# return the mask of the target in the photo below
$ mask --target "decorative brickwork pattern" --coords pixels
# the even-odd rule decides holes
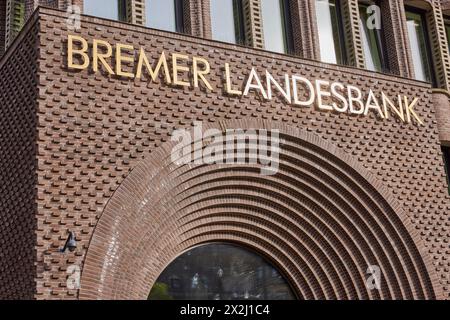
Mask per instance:
[[[49,7],[58,8],[65,11],[69,6],[74,5],[79,6],[81,10],[82,13],[83,11],[83,1],[85,0],[58,0],[51,3],[50,3]],[[41,3],[40,3],[40,5],[45,5]]]
[[[133,20],[132,23],[139,25],[146,25],[145,6],[145,0],[131,0],[133,16]]]
[[[439,1],[441,2],[442,11],[443,10],[445,11],[450,10],[450,0],[443,0]]]
[[[404,0],[397,1],[381,0],[383,23],[386,38],[389,64],[390,71],[394,74],[407,77],[414,77],[404,14]],[[316,59],[320,56],[314,5],[315,0],[290,0],[290,4],[294,34],[294,53],[299,56],[310,59]],[[441,4],[447,11],[450,7],[448,1],[430,0],[424,0],[420,2],[406,0],[407,4],[423,6],[428,3],[430,10],[428,14],[428,25],[433,46],[433,56],[436,69],[438,87],[448,89],[450,76],[450,59],[448,51],[442,15]],[[346,34],[346,40],[349,64],[361,68],[365,67],[364,56],[359,25],[359,13],[357,7],[357,0],[342,1]],[[211,39],[210,0],[183,0],[185,33]],[[264,41],[259,0],[245,0],[244,4],[246,20],[246,45],[258,48],[263,48]],[[145,0],[121,0],[126,2],[124,16],[127,22],[140,25],[145,25]],[[71,3],[83,7],[83,0],[26,0],[26,15],[29,16],[34,9],[39,5],[55,7],[65,10]],[[13,34],[6,39],[10,44],[15,36]],[[7,0],[12,3],[16,0]]]
[[[37,298],[76,298],[79,291],[66,289],[67,267],[73,264],[82,267],[97,223],[113,194],[133,169],[168,140],[171,129],[187,126],[195,120],[216,123],[222,120],[259,119],[300,128],[325,140],[367,170],[380,183],[371,186],[380,192],[392,195],[392,200],[399,205],[392,208],[403,222],[410,221],[420,238],[414,241],[422,253],[424,261],[430,260],[436,271],[439,283],[433,288],[437,297],[449,297],[450,290],[449,267],[449,253],[450,226],[448,215],[450,204],[440,150],[436,116],[429,86],[415,81],[375,74],[358,69],[330,66],[305,60],[178,35],[92,18],[83,18],[81,35],[89,39],[95,38],[138,46],[145,46],[153,56],[160,52],[179,52],[206,57],[211,63],[211,83],[220,89],[224,61],[229,61],[238,73],[246,73],[254,66],[261,74],[267,67],[277,77],[282,77],[285,71],[311,78],[335,79],[364,88],[377,88],[392,96],[402,93],[419,98],[417,110],[425,122],[424,126],[406,125],[391,119],[382,121],[373,115],[364,118],[297,108],[286,105],[280,100],[264,101],[255,96],[240,99],[226,96],[217,91],[208,93],[199,90],[175,89],[160,83],[150,83],[146,80],[129,80],[110,78],[104,75],[65,70],[64,45],[68,32],[64,24],[65,14],[43,8],[41,14],[41,48],[39,83],[38,209],[37,262],[39,273],[37,281]],[[62,245],[69,229],[75,231],[79,245],[76,253],[65,255],[50,252]],[[420,283],[423,291],[411,289],[414,295],[432,296],[426,280],[408,282],[414,286]],[[410,296],[405,282],[404,291],[385,291],[398,296]],[[234,230],[232,226],[224,222],[223,230]],[[100,275],[86,274],[93,281]],[[135,271],[130,264],[129,275],[133,276]],[[121,221],[110,221],[111,228]],[[114,257],[114,252],[109,252],[108,259]],[[119,244],[126,247],[129,243]]]
[[[146,23],[145,8],[145,0],[121,0],[125,3],[120,5],[126,8],[125,13],[123,13],[125,20],[129,23],[140,25],[144,25],[144,27]]]
[[[211,39],[211,31],[210,8],[210,0],[183,0],[184,28],[184,32],[191,35],[204,38]]]
[[[358,0],[348,0],[341,2],[341,8],[343,21],[343,25],[345,32],[345,45],[347,53],[347,65],[354,66],[360,68],[365,68],[365,62],[360,28],[359,25],[360,18],[359,13]]]
[[[290,1],[289,0],[292,25],[293,34],[294,48],[294,54],[304,58],[313,59],[317,59],[320,55],[319,43],[317,27],[316,28],[317,23],[315,13],[315,0],[294,0]]]
[[[383,24],[386,38],[389,66],[392,73],[404,77],[412,77],[412,66],[410,63],[410,52],[409,43],[406,25],[406,17],[404,11],[404,4],[403,0],[394,1],[386,0],[381,0],[381,8],[383,19]]]
[[[39,28],[36,19],[33,19],[15,44],[0,62],[0,235],[0,299],[31,299],[35,296],[36,288],[36,241],[37,226],[36,222],[37,204],[37,108],[38,36]]]
[[[448,91],[442,90],[436,90],[433,94],[433,101],[436,109],[437,121],[439,129],[439,134],[442,145],[450,146],[450,102],[449,98],[450,98]]]
[[[262,15],[261,8],[259,0],[242,0],[243,6],[244,22],[245,30],[245,41],[247,46],[258,48],[264,48],[264,41],[262,19]]]
[[[186,34],[194,35],[200,37],[203,32],[203,28],[201,20],[201,17],[198,17],[199,11],[198,5],[199,1],[183,1],[183,12],[184,30]]]
[[[450,223],[448,219],[450,204],[440,151],[438,126],[443,119],[440,115],[449,102],[441,94],[432,95],[429,87],[419,82],[254,50],[87,17],[83,18],[81,35],[91,40],[95,38],[145,47],[154,56],[162,50],[206,57],[211,63],[211,83],[219,88],[225,60],[239,73],[247,73],[253,66],[261,73],[267,68],[278,78],[288,71],[310,78],[335,79],[364,88],[376,88],[394,96],[401,93],[419,97],[417,110],[425,122],[424,126],[407,125],[396,121],[375,119],[374,115],[364,118],[291,107],[279,100],[265,101],[256,96],[241,98],[228,97],[219,92],[171,88],[159,82],[110,78],[105,75],[67,70],[65,56],[66,14],[43,8],[36,15],[40,23],[31,23],[0,62],[1,82],[0,136],[1,222],[0,261],[0,298],[66,298],[110,296],[117,297],[142,297],[161,270],[182,249],[203,241],[216,240],[240,241],[254,247],[279,263],[302,297],[358,297],[381,298],[397,297],[450,298]],[[153,171],[168,152],[169,133],[174,129],[188,126],[195,120],[201,120],[213,127],[239,124],[243,126],[260,125],[282,129],[286,142],[282,160],[284,178],[258,179],[248,167],[241,168],[242,175],[230,174],[226,167],[216,175],[203,167],[184,174],[193,178],[189,183],[164,173],[156,181],[168,182],[152,186],[152,198],[165,195],[167,215],[191,211],[192,215],[171,228],[167,219],[158,220],[159,225],[172,231],[156,237],[154,233],[139,234],[144,244],[156,243],[154,268],[145,273],[139,267],[149,262],[144,259],[137,264],[115,264],[116,246],[128,257],[134,246],[131,238],[114,244],[114,237],[98,239],[125,224],[105,213],[118,208],[116,197],[136,178],[148,183],[148,172],[139,172],[143,167]],[[306,208],[303,216],[316,220],[332,210],[333,216],[344,218],[349,205],[356,214],[348,217],[350,223],[361,212],[376,220],[374,228],[392,228],[393,233],[376,231],[360,233],[373,248],[365,246],[346,259],[342,244],[362,243],[354,233],[330,246],[322,242],[323,252],[336,253],[338,257],[328,261],[317,251],[305,251],[315,259],[298,256],[287,244],[300,240],[286,226],[297,228],[303,224],[284,224],[280,222],[300,216],[282,207]],[[360,269],[372,256],[384,267],[387,282],[379,297],[363,290]],[[67,268],[73,265],[83,268],[88,254],[81,291],[66,288]],[[62,254],[56,251],[64,244],[69,229],[76,232],[78,244],[77,252]],[[236,201],[235,213],[213,208],[223,191]],[[97,258],[113,262],[105,274],[94,265]],[[313,247],[319,234],[311,228],[303,244]],[[107,256],[96,256],[98,246],[108,245]],[[397,59],[400,74],[407,72],[407,64]],[[339,273],[332,264],[354,266]],[[403,47],[392,49],[391,55],[399,57]],[[129,220],[141,227],[155,227],[139,224],[141,219]],[[209,11],[202,0],[202,17]],[[324,203],[324,194],[329,205],[317,208],[317,203]],[[230,208],[231,202],[221,198],[220,203]],[[391,34],[399,42],[405,34]],[[203,22],[205,36],[211,25]],[[302,198],[293,194],[309,190]],[[99,285],[98,278],[112,279]],[[145,280],[132,288],[137,278]],[[143,189],[132,189],[138,197]],[[35,50],[37,38],[40,45],[39,51]],[[17,243],[22,250],[12,250]],[[140,213],[157,212],[146,209]],[[278,213],[270,218],[269,211]],[[395,7],[400,1],[390,2]],[[180,207],[191,208],[180,212]]]
[[[39,0],[25,0],[25,7],[26,19],[27,19],[31,16],[34,11],[38,6],[39,4]],[[8,1],[10,0],[6,0]]]
[[[137,165],[111,199],[100,220],[90,246],[84,268],[80,299],[145,299],[158,276],[176,256],[193,246],[212,241],[224,241],[237,242],[254,248],[270,258],[286,275],[300,299],[434,299],[435,295],[429,274],[433,274],[431,261],[427,259],[428,271],[417,248],[419,237],[398,203],[392,200],[381,183],[368,174],[358,161],[311,133],[271,122],[225,121],[208,127],[226,129],[252,128],[280,131],[282,139],[278,174],[271,176],[261,176],[257,166],[237,164],[195,165],[176,166],[171,160],[170,152],[176,143],[166,143]],[[368,290],[365,274],[368,265],[380,265],[382,276],[380,290]],[[437,278],[433,277],[434,286],[438,288]],[[196,140],[193,145],[202,146]],[[193,154],[199,150],[194,147]]]
[[[77,2],[82,4],[83,0],[22,0],[25,4],[25,15],[26,19],[31,16],[31,15],[38,6],[42,6],[54,8],[66,9],[68,5],[72,3],[73,2]]]
[[[211,16],[211,7],[210,0],[193,0],[198,2],[197,8],[199,9],[198,14],[201,15],[201,19],[203,26],[202,25],[203,31],[203,38],[207,39],[211,39],[212,37]]]

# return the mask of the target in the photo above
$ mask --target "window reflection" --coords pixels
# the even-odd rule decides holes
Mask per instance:
[[[383,48],[382,44],[383,44],[381,29],[376,29],[376,26],[368,25],[370,17],[368,10],[370,6],[365,4],[360,4],[359,8],[360,14],[360,26],[363,44],[365,58],[366,68],[373,71],[382,71],[385,67]]]
[[[343,41],[339,2],[338,0],[316,0],[316,15],[318,27],[321,59],[323,62],[339,64],[344,64],[344,45]]]
[[[181,2],[177,0],[147,0],[145,5],[146,19],[146,26],[157,29],[170,31],[175,32],[182,32],[182,25],[181,21],[182,13]]]
[[[84,0],[83,5],[83,11],[85,14],[113,20],[119,20],[119,5],[122,5],[122,1],[116,0]]]
[[[427,41],[426,36],[425,21],[424,16],[420,13],[413,12],[408,10],[406,13],[408,33],[414,68],[414,71],[416,79],[421,81],[432,82],[431,67],[430,59],[428,51],[429,50]]]
[[[167,267],[157,280],[149,295],[150,300],[166,300],[171,299],[182,300],[291,300],[295,298],[288,284],[276,269],[263,258],[252,252],[237,246],[225,244],[210,244],[195,248],[183,254]]]
[[[287,25],[289,17],[286,4],[284,0],[261,0],[261,8],[263,23],[265,49],[276,52],[282,53],[286,53],[288,50],[286,23]]]
[[[244,44],[244,32],[242,10],[242,4],[241,0],[211,0],[210,4],[211,6],[212,39],[226,42],[240,44]]]

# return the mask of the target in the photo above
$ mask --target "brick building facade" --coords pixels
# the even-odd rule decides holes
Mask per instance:
[[[313,1],[289,1],[295,31],[291,56],[265,51],[257,1],[244,1],[246,47],[212,40],[209,0],[183,1],[184,34],[159,31],[139,25],[134,1],[128,2],[127,23],[82,15],[79,30],[70,29],[67,12],[41,6],[29,13],[28,22],[0,58],[0,299],[145,299],[164,268],[181,253],[199,244],[217,241],[237,243],[260,252],[281,270],[300,299],[450,299],[450,202],[441,146],[450,146],[450,60],[444,28],[445,1],[412,1],[427,9],[436,80],[435,86],[415,80],[401,1],[380,1],[385,12],[390,74],[364,70],[364,54],[359,34],[357,0],[343,2],[349,66],[321,63]],[[269,101],[253,90],[246,96],[234,96],[224,92],[224,63],[233,69],[232,87],[239,88],[253,68],[261,75],[266,69],[279,80],[288,72],[312,80],[338,81],[365,90],[376,89],[392,97],[405,96],[418,98],[415,110],[424,123],[401,121],[393,116],[383,120],[374,112],[361,116],[289,105],[277,94]],[[278,173],[264,177],[255,171],[255,165],[174,165],[170,156],[174,146],[170,136],[174,129],[191,128],[194,121],[202,121],[204,128],[278,131],[281,137]],[[204,87],[167,85],[162,77],[154,80],[146,73],[141,79],[111,75],[105,70],[75,70],[68,67],[68,35],[85,38],[90,47],[95,39],[144,49],[153,60],[163,52],[170,56],[176,53],[190,57],[186,66],[192,66],[192,56],[208,59],[211,69],[208,79],[214,91]],[[381,289],[369,290],[366,283],[368,265],[379,265],[381,272]],[[75,252],[59,252],[71,230],[76,236],[77,246]],[[67,280],[73,273],[73,265],[81,271],[80,287],[70,288]],[[38,1],[28,1],[26,8],[37,8]],[[49,1],[63,9],[69,2]]]

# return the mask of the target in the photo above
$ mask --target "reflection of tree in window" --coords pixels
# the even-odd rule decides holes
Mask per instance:
[[[241,300],[246,299],[257,300],[280,299],[291,299],[295,298],[288,284],[278,271],[263,258],[250,251],[235,245],[219,244],[210,244],[197,247],[180,256],[166,268],[157,280],[149,295],[149,299],[175,299],[179,300],[190,299]],[[166,294],[161,295],[162,284],[167,290]]]

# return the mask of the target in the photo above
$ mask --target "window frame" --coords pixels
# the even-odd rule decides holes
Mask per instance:
[[[150,9],[151,3],[152,0],[145,0],[145,9],[144,11],[146,23],[145,21],[145,27],[152,28],[164,31],[166,32],[185,33],[184,16],[184,9],[183,0],[170,0],[168,1],[173,1],[174,5],[174,18],[175,30],[171,31],[173,30],[160,29],[153,27],[150,24],[150,20],[147,14],[147,9]]]
[[[245,25],[245,21],[243,5],[242,0],[233,0],[233,13],[235,29],[236,44],[241,45],[245,45],[246,43]]]
[[[420,15],[422,22],[422,27],[424,34],[424,38],[428,67],[429,65],[430,77],[431,77],[430,82],[424,81],[430,83],[435,88],[437,83],[436,81],[435,66],[434,67],[433,54],[432,49],[429,37],[428,38],[429,33],[428,26],[428,20],[426,16],[427,11],[413,6],[405,5],[404,10],[406,21],[407,21],[406,15],[408,11],[414,14]],[[415,79],[419,82],[420,80]],[[408,41],[409,43],[409,38]]]
[[[336,34],[338,37],[339,48],[337,48],[341,57],[341,61],[336,60],[336,63],[328,62],[322,60],[322,57],[320,57],[320,61],[324,63],[328,63],[338,65],[349,65],[346,38],[346,34],[343,21],[342,9],[342,5],[341,0],[329,0],[334,1],[336,10],[337,20],[337,32]],[[319,52],[321,51],[320,40],[320,30],[318,30],[319,46]],[[317,14],[317,0],[314,3],[316,7],[316,16]],[[319,29],[319,24],[316,22],[316,28]],[[333,42],[335,41],[334,37],[335,33],[333,31]],[[333,24],[333,16],[332,18],[331,24]],[[337,52],[336,47],[335,50]]]
[[[247,41],[245,29],[245,22],[244,9],[243,5],[242,0],[231,0],[232,7],[233,11],[233,15],[234,37],[235,41],[231,42],[215,38],[214,30],[213,25],[214,25],[213,18],[213,14],[212,14],[214,6],[212,0],[210,0],[210,6],[209,11],[211,19],[211,39],[215,41],[237,45],[245,46]]]
[[[377,46],[378,53],[380,57],[381,69],[380,71],[374,71],[379,72],[390,73],[390,69],[386,38],[384,31],[383,33],[384,27],[384,20],[382,17],[382,11],[381,14],[381,29],[375,29]],[[358,6],[366,6],[366,8],[372,5],[375,5],[379,7],[381,12],[381,0],[358,0]],[[365,32],[362,29],[361,32]],[[367,64],[366,67],[367,69]]]
[[[281,16],[281,24],[283,36],[284,48],[284,52],[275,52],[281,54],[294,54],[295,52],[293,33],[292,23],[291,10],[289,0],[279,0]],[[261,0],[259,8],[261,12],[261,16],[263,27],[262,33],[264,37],[264,43],[266,39],[264,33],[264,20],[262,12],[262,0]],[[270,52],[274,51],[269,50],[265,47],[265,51],[266,50]],[[264,45],[265,46],[265,42]]]

